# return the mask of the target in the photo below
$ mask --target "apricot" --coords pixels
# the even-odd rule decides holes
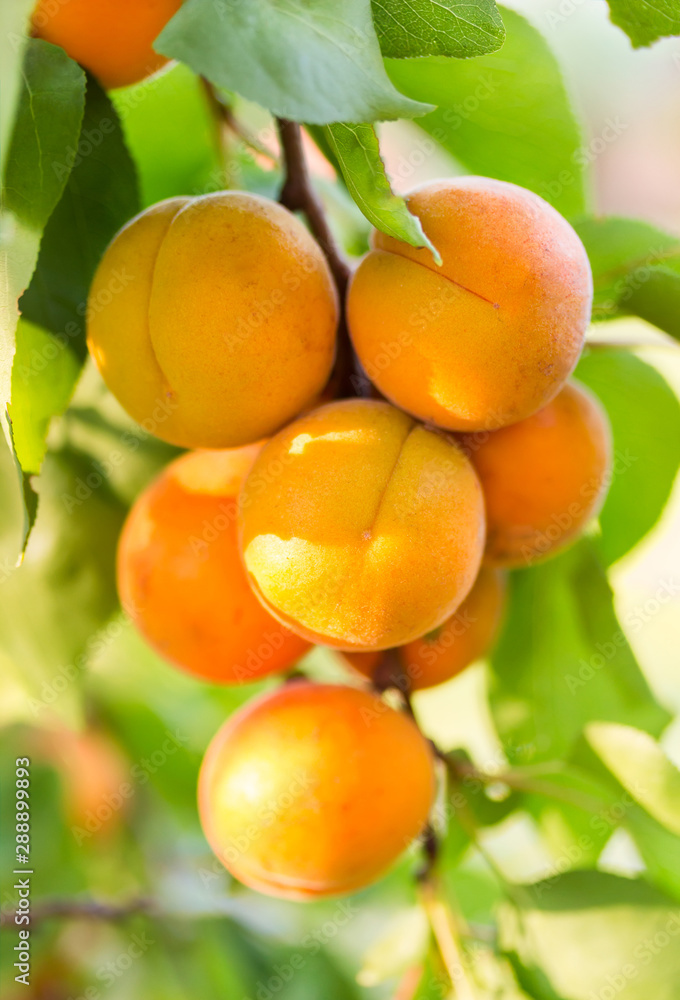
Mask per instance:
[[[93,281],[88,304],[88,346],[108,387],[134,419],[148,431],[172,443],[188,447],[226,448],[251,443],[269,435],[297,415],[326,385],[334,357],[337,299],[333,281],[322,251],[299,220],[285,208],[265,198],[241,192],[224,192],[193,198],[173,198],[156,204],[133,219],[118,233],[104,255]]]
[[[535,562],[563,548],[579,534],[589,520],[597,514],[610,481],[611,435],[607,416],[599,401],[581,385],[571,382],[543,409],[520,423],[486,434],[465,436],[463,443],[479,474],[485,494],[488,530],[485,564],[498,566],[519,567]]]
[[[352,892],[372,883],[391,866],[426,824],[435,791],[433,760],[428,743],[410,719],[390,708],[374,694],[345,686],[294,682],[253,701],[230,718],[212,740],[204,758],[199,779],[199,812],[204,832],[215,854],[233,875],[248,886],[271,895],[303,900]]]
[[[430,183],[413,192],[408,200],[409,209],[420,218],[424,230],[444,259],[439,268],[428,249],[417,249],[377,231],[373,236],[372,249],[364,258],[352,279],[348,300],[348,321],[354,346],[368,376],[388,399],[418,418],[452,430],[494,429],[519,421],[540,409],[558,392],[575,365],[582,348],[592,302],[592,277],[585,249],[572,227],[542,198],[514,184],[478,177],[467,177]]]
[[[371,650],[401,645],[439,626],[455,611],[470,589],[477,574],[483,550],[485,525],[482,491],[471,463],[456,443],[424,427],[387,403],[365,400],[345,400],[323,406],[285,428],[263,448],[244,483],[240,501],[240,537],[242,557],[252,586],[264,604],[279,620],[309,640],[341,648]]]
[[[505,602],[505,577],[499,570],[482,567],[471,591],[454,614],[440,627],[394,651],[396,655],[392,664],[385,663],[382,652],[356,653],[349,652],[342,654],[347,662],[360,673],[370,678],[376,677],[376,671],[385,669],[391,685],[403,690],[417,690],[436,686],[452,678],[481,657],[491,648],[498,632]]]
[[[152,43],[181,5],[182,0],[38,0],[31,18],[33,34],[65,49],[68,55],[92,72],[106,88],[110,89],[136,83],[155,72],[168,62],[167,58],[154,51]]]
[[[306,652],[309,644],[274,620],[252,594],[239,558],[236,522],[236,498],[243,479],[259,450],[259,445],[226,451],[202,451],[185,454],[171,463],[137,499],[128,516],[120,540],[118,552],[118,586],[122,604],[142,634],[161,655],[194,676],[220,683],[252,682],[265,675],[287,668]]]

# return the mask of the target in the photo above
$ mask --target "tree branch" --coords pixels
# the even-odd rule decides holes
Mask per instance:
[[[276,119],[281,141],[285,168],[285,180],[279,196],[280,203],[292,211],[302,211],[307,218],[311,230],[326,256],[336,284],[341,301],[344,302],[351,271],[349,264],[342,254],[336,243],[326,217],[322,203],[315,191],[311,181],[303,147],[300,125],[287,119]]]

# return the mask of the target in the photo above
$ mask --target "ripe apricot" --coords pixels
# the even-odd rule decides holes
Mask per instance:
[[[302,900],[353,892],[376,880],[400,855],[425,826],[435,791],[433,760],[428,743],[409,718],[393,710],[373,694],[352,687],[295,682],[255,700],[232,716],[215,736],[206,752],[199,779],[199,812],[206,837],[221,862],[243,883],[267,894]]]
[[[581,385],[571,382],[542,410],[518,424],[487,434],[465,436],[463,443],[479,474],[485,494],[488,530],[485,562],[489,565],[519,567],[540,560],[571,542],[599,509],[609,483],[611,459],[611,437],[608,419],[599,401]]]
[[[435,686],[449,680],[482,656],[491,648],[499,627],[505,601],[505,578],[499,570],[482,567],[471,591],[454,614],[438,628],[396,650],[393,662],[385,665],[390,684],[402,690],[419,690]],[[348,663],[362,674],[370,678],[376,677],[376,671],[384,669],[384,654],[379,652],[357,653],[348,652],[343,654]]]
[[[193,198],[172,198],[151,207],[126,224],[109,246],[95,275],[88,304],[88,345],[107,385],[129,413],[149,431],[174,444],[190,447],[226,448],[259,441],[293,418],[324,388],[333,363],[338,298],[322,251],[294,214],[266,198],[240,192],[224,192]]]
[[[106,88],[116,88],[137,82],[155,72],[168,62],[167,58],[154,51],[152,43],[181,5],[182,0],[38,0],[32,15],[32,26],[34,34],[47,41],[64,48],[68,55],[92,72]]]
[[[252,587],[276,617],[305,638],[341,648],[378,649],[403,644],[437,627],[455,611],[470,589],[477,574],[484,543],[484,516],[482,492],[473,468],[461,449],[444,435],[427,429],[387,403],[365,400],[345,400],[323,406],[285,428],[264,447],[244,483],[240,501],[241,551]]]
[[[447,429],[470,430],[498,428],[519,421],[543,407],[557,392],[573,369],[582,348],[592,300],[592,278],[586,251],[572,227],[548,204],[532,192],[508,183],[475,176],[430,183],[413,192],[408,200],[410,210],[420,218],[424,230],[443,257],[439,268],[427,249],[417,249],[377,231],[373,236],[372,247],[353,276],[348,299],[348,319],[354,346],[369,377],[386,397],[413,415]]]
[[[120,538],[118,554],[118,584],[121,601],[142,634],[159,653],[189,673],[214,682],[233,683],[253,681],[266,674],[285,669],[305,653],[309,644],[274,620],[255,598],[248,584],[237,549],[236,498],[243,479],[260,447],[255,445],[229,451],[202,451],[186,454],[172,462],[138,498],[131,510]]]

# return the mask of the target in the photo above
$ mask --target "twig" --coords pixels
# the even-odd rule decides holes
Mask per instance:
[[[473,765],[446,754],[444,758],[447,765],[454,773],[457,778],[464,777],[471,777],[485,784],[503,783],[515,789],[562,801],[588,811],[597,812],[604,807],[606,803],[573,789],[559,786],[511,769],[495,774],[488,773],[480,770]]]
[[[285,178],[279,199],[281,203],[292,211],[302,211],[307,218],[312,232],[323,250],[333,274],[341,301],[344,300],[351,272],[351,268],[339,249],[329,226],[322,203],[315,191],[311,181],[303,147],[300,125],[286,119],[276,119],[283,152],[285,171]]]
[[[151,913],[154,908],[152,901],[144,897],[138,897],[123,903],[105,903],[92,900],[73,898],[61,899],[57,898],[40,901],[30,909],[30,926],[51,918],[87,918],[100,920],[117,921],[141,913]],[[14,924],[15,913],[2,912],[0,916],[0,927]]]
[[[270,160],[273,166],[277,166],[279,162],[277,155],[262,143],[236,118],[231,107],[220,96],[213,84],[204,77],[200,77],[201,83],[213,116],[220,126],[225,126],[247,146],[260,155]]]

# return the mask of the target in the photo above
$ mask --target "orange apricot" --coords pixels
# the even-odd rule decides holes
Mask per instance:
[[[455,613],[439,628],[397,649],[392,663],[386,663],[387,678],[391,685],[403,690],[420,690],[438,685],[454,677],[485,654],[492,646],[499,628],[505,601],[505,578],[499,570],[482,567],[473,588]],[[355,670],[370,678],[376,677],[378,669],[383,670],[383,654],[379,652],[363,653],[345,652],[343,656]]]
[[[213,851],[229,871],[244,884],[270,895],[302,900],[353,892],[373,882],[392,865],[426,824],[435,789],[433,758],[427,742],[410,718],[390,708],[374,694],[346,686],[294,682],[253,701],[230,717],[209,745],[200,771],[198,798],[202,826]]]
[[[160,69],[169,60],[152,49],[152,43],[181,5],[182,0],[38,0],[31,19],[34,34],[47,41],[64,48],[68,55],[91,71],[106,88],[114,88],[136,83]]]
[[[195,676],[219,683],[251,682],[267,674],[288,668],[309,649],[308,643],[273,619],[252,594],[239,558],[236,522],[236,500],[241,483],[261,447],[255,445],[229,451],[202,451],[185,454],[168,465],[136,501],[125,523],[118,549],[118,586],[122,604],[142,634],[161,655]]]
[[[471,463],[453,440],[427,429],[387,403],[364,400],[344,400],[321,407],[292,423],[264,446],[245,481],[240,500],[240,537],[242,556],[252,586],[266,607],[281,621],[307,639],[340,648],[371,650],[401,645],[439,626],[454,612],[469,591],[477,574],[484,545],[484,513],[481,489]]]
[[[374,232],[371,251],[364,257],[353,278],[348,297],[348,321],[354,346],[368,376],[388,399],[420,419],[453,430],[495,429],[516,422],[541,409],[559,390],[574,367],[582,348],[592,300],[592,277],[586,252],[577,234],[561,215],[540,197],[515,185],[478,176],[429,183],[412,193],[407,203],[444,259],[439,268],[428,249],[417,249],[382,233]]]
[[[271,200],[243,192],[228,191],[194,198],[172,198],[151,207],[130,221],[114,238],[98,267],[88,299],[88,345],[106,384],[132,417],[157,436],[183,447],[227,448],[259,441],[291,420],[325,388],[334,359],[337,297],[330,271],[320,248],[296,216]]]
[[[463,443],[479,474],[485,494],[487,517],[487,542],[485,564],[517,568],[533,563],[561,549],[577,537],[589,520],[597,514],[610,481],[611,453],[611,434],[607,415],[598,400],[580,384],[571,382],[543,409],[520,423],[486,434],[465,436]]]

